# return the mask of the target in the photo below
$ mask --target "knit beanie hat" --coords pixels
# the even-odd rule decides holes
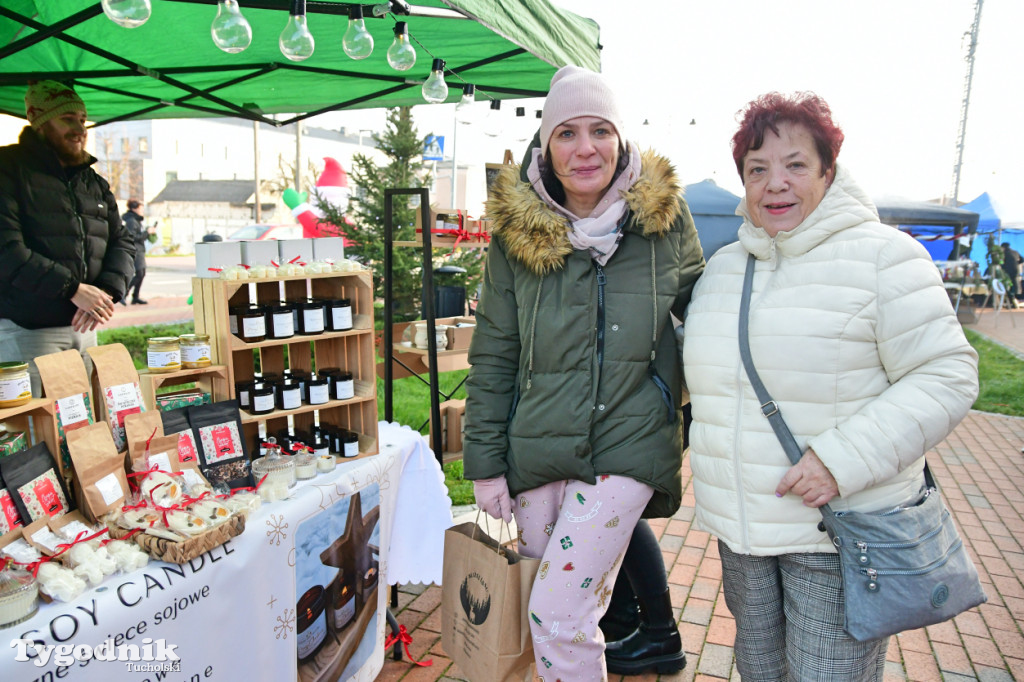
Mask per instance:
[[[615,128],[620,140],[625,139],[622,121],[615,96],[603,77],[599,74],[573,65],[560,68],[552,78],[548,95],[544,103],[540,133],[542,154],[546,156],[550,139],[556,127],[568,120],[583,116],[592,116],[608,120]]]
[[[25,95],[26,117],[32,128],[38,131],[45,122],[65,113],[81,111],[87,111],[84,102],[71,87],[52,80],[45,80],[30,84]]]

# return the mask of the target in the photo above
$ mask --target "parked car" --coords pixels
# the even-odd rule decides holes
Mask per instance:
[[[298,239],[303,237],[303,229],[301,225],[295,224],[274,225],[270,224],[251,224],[237,230],[228,236],[228,240],[261,240]]]

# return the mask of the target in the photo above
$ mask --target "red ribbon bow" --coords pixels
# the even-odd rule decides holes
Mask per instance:
[[[87,536],[87,531],[82,531],[69,543],[60,543],[55,547],[60,550],[49,556],[43,556],[40,560],[26,565],[32,573],[34,577],[38,576],[39,567],[44,563],[55,560],[68,551],[75,545],[83,542],[87,542],[109,532],[106,527],[97,532]]]
[[[387,638],[384,645],[386,649],[397,641],[400,641],[403,645],[406,655],[411,662],[416,665],[425,667],[432,666],[433,660],[422,661],[418,661],[414,659],[409,651],[408,645],[413,641],[404,624],[400,624],[398,635],[393,634]]]

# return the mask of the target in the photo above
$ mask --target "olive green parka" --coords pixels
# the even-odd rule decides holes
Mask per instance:
[[[469,360],[463,466],[467,480],[505,476],[512,495],[559,480],[577,480],[592,484],[605,475],[625,475],[651,486],[655,492],[643,515],[662,518],[675,512],[681,501],[681,373],[670,311],[681,319],[704,263],[697,233],[670,162],[648,150],[642,157],[640,177],[623,195],[629,211],[618,248],[603,268],[586,251],[574,250],[568,239],[570,225],[565,217],[551,208],[531,187],[524,168],[509,165],[496,177],[486,206],[493,230]]]

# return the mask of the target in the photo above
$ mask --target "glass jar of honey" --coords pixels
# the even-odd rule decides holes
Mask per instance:
[[[211,366],[211,347],[208,334],[188,334],[179,336],[179,342],[181,354],[181,367],[187,369],[193,369]]]
[[[15,407],[28,403],[32,399],[30,378],[28,372],[28,364],[23,362],[14,361],[0,363],[0,409]]]
[[[153,373],[163,373],[177,371],[182,368],[182,361],[179,337],[153,337],[148,339],[147,354],[147,366],[149,371]]]

